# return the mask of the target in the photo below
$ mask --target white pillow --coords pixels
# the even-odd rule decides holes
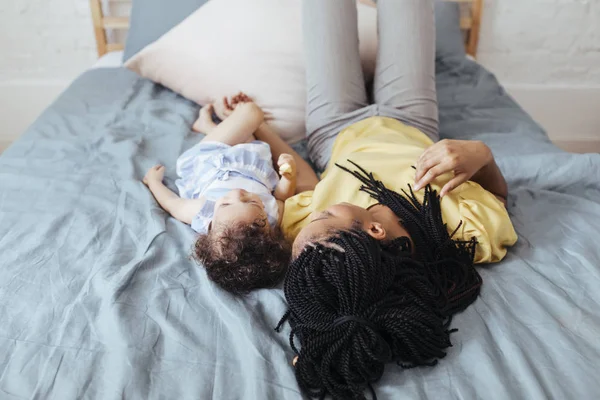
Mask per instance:
[[[305,102],[306,96],[301,15],[301,0],[211,0],[171,30],[127,61],[126,67],[200,104],[205,104],[241,90],[254,98],[270,118],[270,123],[289,144],[297,142],[305,137]],[[366,80],[370,80],[373,74],[377,49],[376,9],[359,3],[359,20],[360,48]]]

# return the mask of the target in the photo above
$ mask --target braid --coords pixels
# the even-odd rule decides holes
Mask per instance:
[[[289,308],[277,326],[278,331],[287,319],[291,326],[290,345],[298,357],[295,366],[296,378],[302,391],[311,397],[323,399],[329,394],[335,399],[366,399],[364,392],[368,388],[376,400],[372,384],[380,380],[386,363],[393,361],[405,369],[423,365],[432,366],[446,355],[445,351],[451,344],[449,327],[452,315],[464,309],[476,299],[483,281],[473,266],[477,240],[466,241],[452,240],[454,233],[450,235],[442,219],[439,196],[430,186],[426,186],[423,203],[419,202],[409,184],[409,193],[403,190],[404,196],[388,189],[370,173],[353,163],[358,172],[337,165],[363,182],[361,190],[392,210],[410,235],[414,244],[415,254],[411,254],[411,242],[405,236],[383,244],[363,231],[341,231],[324,242],[305,248],[289,267],[284,284],[284,292]]]
[[[291,326],[290,341],[293,349],[299,357],[295,369],[297,381],[304,392],[313,398],[322,398],[328,394],[337,399],[365,399],[364,390],[380,379],[386,363],[395,361],[405,368],[421,365],[433,365],[445,355],[444,351],[450,344],[447,320],[436,308],[434,288],[423,268],[410,258],[410,247],[406,246],[395,254],[387,251],[374,239],[365,232],[341,232],[329,242],[344,249],[344,253],[321,243],[304,251],[292,263],[285,278],[284,291],[290,309],[279,323],[278,329],[288,318]],[[301,344],[300,351],[294,342],[296,338]]]
[[[335,164],[340,168],[353,175],[363,183],[360,190],[367,193],[381,204],[387,206],[399,217],[400,221],[411,237],[415,246],[416,258],[429,270],[430,278],[436,282],[441,291],[438,295],[440,303],[444,307],[445,315],[449,316],[463,310],[477,298],[482,284],[482,279],[473,264],[477,242],[475,238],[468,241],[452,240],[453,235],[459,230],[462,223],[455,229],[452,235],[448,234],[447,227],[442,218],[440,199],[435,190],[429,185],[425,188],[423,202],[419,203],[409,183],[409,192],[402,190],[404,196],[386,188],[381,181],[376,180],[373,174],[366,171],[355,163],[349,160],[359,171],[351,171],[345,167]]]

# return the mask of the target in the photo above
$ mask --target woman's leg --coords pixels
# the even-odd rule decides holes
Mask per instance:
[[[432,0],[377,0],[378,12],[379,47],[373,89],[374,101],[379,107],[380,115],[394,118],[417,128],[435,141],[439,140],[437,99],[435,77],[435,24]]]
[[[307,130],[309,155],[319,169],[324,169],[330,157],[333,142],[341,129],[361,119],[358,111],[367,105],[367,96],[360,58],[359,51],[356,0],[303,0],[303,24],[307,90]]]

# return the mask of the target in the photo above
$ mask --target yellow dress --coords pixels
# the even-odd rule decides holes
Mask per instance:
[[[352,161],[371,173],[388,188],[402,194],[401,189],[408,190],[408,184],[414,185],[415,170],[413,168],[422,152],[433,143],[425,134],[394,119],[383,117],[371,117],[345,128],[338,136],[333,147],[331,160],[314,190],[301,193],[286,200],[282,226],[283,231],[289,239],[294,239],[302,228],[310,222],[310,214],[314,211],[322,211],[335,204],[347,202],[366,209],[378,203],[366,193],[360,191],[361,183],[357,178],[335,166],[335,162],[352,170],[357,169],[346,160]],[[507,248],[517,242],[517,236],[504,205],[492,194],[476,183],[470,181],[463,184],[442,198],[441,205],[443,218],[450,234],[463,222],[453,239],[468,240],[475,236],[479,240],[474,262],[479,263],[500,261],[506,254]],[[430,186],[439,193],[444,184],[454,177],[449,173],[437,178]],[[419,201],[423,200],[424,189],[414,193]]]

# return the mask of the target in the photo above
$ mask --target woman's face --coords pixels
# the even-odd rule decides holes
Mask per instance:
[[[297,257],[306,246],[312,243],[322,243],[332,236],[336,232],[342,230],[349,230],[356,229],[360,230],[365,229],[373,222],[371,215],[366,209],[347,203],[342,203],[332,206],[321,212],[313,212],[310,217],[312,221],[300,231],[293,244],[293,258]]]

